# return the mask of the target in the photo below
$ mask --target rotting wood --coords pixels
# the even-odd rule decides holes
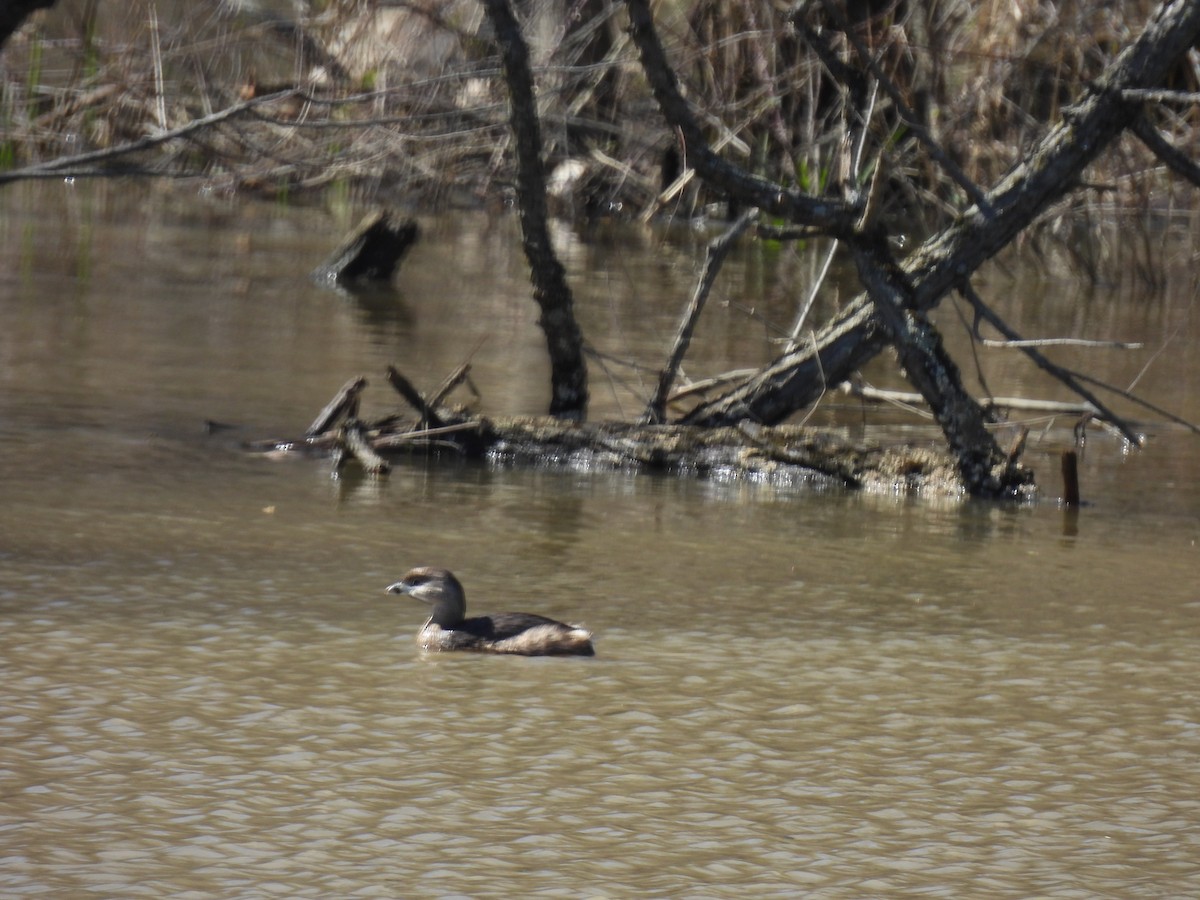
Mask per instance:
[[[357,414],[359,395],[368,383],[366,377],[358,376],[344,384],[314,420],[305,433],[306,438],[312,438],[329,430],[336,421],[342,418],[355,418]]]
[[[288,452],[328,451],[333,455],[335,474],[355,459],[368,471],[383,473],[389,457],[446,453],[499,465],[536,465],[591,471],[618,470],[653,471],[688,476],[782,484],[956,496],[964,493],[954,460],[944,452],[928,448],[894,447],[851,442],[815,429],[788,425],[769,427],[744,423],[739,427],[702,428],[680,425],[642,425],[623,423],[578,423],[554,417],[487,418],[475,415],[440,427],[424,428],[420,421],[391,414],[372,423],[339,419],[327,422],[327,431],[300,441],[261,441],[246,445],[248,450],[275,457]],[[346,409],[346,405],[333,403],[328,408]],[[442,419],[451,412],[442,407]]]
[[[403,398],[419,412],[423,423],[433,428],[439,428],[446,424],[438,413],[424,398],[408,379],[404,376],[393,366],[389,366],[387,370],[387,379],[389,383]]]
[[[402,218],[394,212],[377,210],[367,215],[324,264],[313,271],[312,277],[319,282],[344,286],[372,284],[385,284],[391,281],[401,261],[419,237],[419,226],[414,220]]]
[[[390,465],[373,447],[362,422],[357,419],[349,419],[339,431],[339,442],[346,452],[354,457],[368,474],[380,475],[389,473]]]

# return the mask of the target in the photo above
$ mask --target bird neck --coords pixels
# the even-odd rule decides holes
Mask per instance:
[[[461,625],[465,618],[465,603],[462,598],[454,597],[442,597],[434,604],[430,621],[445,629],[452,629]]]

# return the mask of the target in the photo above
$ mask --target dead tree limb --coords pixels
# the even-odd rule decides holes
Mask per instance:
[[[992,407],[1058,415],[1085,415],[1094,416],[1096,409],[1089,403],[1080,403],[1013,397],[990,397],[988,403]],[[925,404],[924,396],[915,392],[888,390],[852,382],[845,382],[842,389],[851,396],[870,402],[894,404],[907,407]]]
[[[1196,186],[1200,188],[1200,167],[1186,155],[1170,144],[1145,116],[1140,116],[1133,122],[1132,129],[1139,139],[1170,169]]]
[[[1026,346],[1019,348],[1036,366],[1054,377],[1094,407],[1096,417],[1105,421],[1120,431],[1123,437],[1136,445],[1141,445],[1142,436],[1090,391],[1080,383],[1075,373],[1052,362],[1034,347]],[[984,303],[969,282],[964,281],[959,287],[959,292],[973,306],[977,317],[982,318],[1008,339],[1020,341],[1021,337]]]
[[[108,163],[125,156],[156,147],[174,140],[185,137],[246,113],[255,107],[304,95],[301,90],[287,89],[282,91],[244,101],[191,121],[180,127],[155,133],[121,145],[53,159],[0,173],[0,184],[24,179],[66,177],[94,177],[112,174],[102,169],[92,167],[99,163]]]
[[[648,0],[625,0],[630,19],[630,35],[640,53],[643,69],[661,112],[671,128],[677,130],[683,141],[687,165],[708,183],[737,199],[743,207],[756,207],[794,223],[818,226],[835,235],[849,234],[858,216],[857,210],[835,198],[817,198],[750,174],[721,158],[711,147],[689,104],[680,92],[677,81],[655,28]]]
[[[1131,342],[1099,340],[1068,338],[1054,338],[1009,340],[999,341],[981,338],[980,342],[984,347],[1002,349],[1021,349],[1031,347],[1064,346],[1071,346],[1093,348],[1129,350],[1143,349],[1145,345],[1140,342]]]
[[[446,397],[460,385],[465,382],[477,399],[481,396],[470,379],[471,362],[485,341],[486,337],[478,340],[461,365],[450,374],[434,392],[429,401],[430,406],[436,408],[441,406]]]
[[[679,326],[668,360],[661,373],[656,390],[641,419],[641,424],[660,424],[665,421],[665,411],[668,397],[681,364],[689,346],[696,324],[726,256],[737,240],[758,216],[758,209],[751,209],[742,214],[732,226],[708,244],[704,270]]]
[[[582,336],[573,312],[573,298],[561,263],[553,250],[547,226],[547,213],[541,136],[527,47],[508,0],[482,0],[500,49],[504,74],[510,97],[510,123],[515,139],[518,167],[518,197],[524,250],[530,266],[535,299],[541,311],[540,324],[546,336],[551,366],[552,396],[549,413],[560,418],[583,420],[586,416],[588,398],[587,375]]]
[[[358,376],[345,383],[321,411],[305,432],[307,439],[325,433],[340,417],[353,418],[357,416],[359,396],[368,384],[366,377]]]
[[[958,366],[945,350],[941,336],[922,313],[912,309],[911,292],[906,276],[890,258],[882,236],[873,247],[858,241],[852,248],[859,276],[891,336],[907,378],[925,397],[948,442],[964,485],[971,495],[997,497],[1014,495],[1032,480],[1030,473],[1021,469],[1000,448],[986,426],[984,412],[964,388]]]
[[[469,377],[471,366],[470,362],[465,362],[447,377],[430,398],[429,405],[435,408],[440,405],[451,392],[464,382],[470,383]]]
[[[424,398],[408,379],[404,376],[393,366],[389,366],[387,370],[387,378],[390,385],[412,406],[420,413],[422,422],[431,428],[440,428],[447,424],[438,413]]]
[[[1080,172],[1141,114],[1141,103],[1126,99],[1123,90],[1156,86],[1200,35],[1200,4],[1169,0],[1161,4],[1144,31],[1106,70],[1022,162],[986,194],[986,205],[973,205],[957,217],[954,223],[926,242],[901,264],[912,286],[913,311],[927,311],[1007,245],[1042,212],[1066,194],[1078,180]],[[714,426],[748,419],[776,424],[815,400],[827,383],[839,383],[885,348],[888,339],[868,294],[861,294],[815,335],[815,343],[782,355],[743,384],[693,410],[682,418],[687,423]],[[627,0],[632,15],[646,0]],[[656,65],[654,57],[643,52],[643,65]],[[652,28],[646,11],[640,28]]]
[[[344,452],[338,458],[338,462],[344,464],[348,454],[357,460],[368,474],[380,475],[385,474],[390,470],[390,464],[373,449],[362,423],[357,418],[347,421],[339,431],[339,444]],[[340,470],[341,465],[336,465],[335,471]]]

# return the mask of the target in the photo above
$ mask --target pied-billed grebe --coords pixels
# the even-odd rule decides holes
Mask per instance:
[[[456,577],[445,568],[421,567],[410,570],[402,580],[389,586],[386,592],[406,594],[431,605],[433,614],[420,631],[418,641],[424,649],[434,651],[458,650],[526,655],[595,655],[590,632],[578,626],[565,624],[542,616],[524,613],[505,613],[467,618],[464,588]]]

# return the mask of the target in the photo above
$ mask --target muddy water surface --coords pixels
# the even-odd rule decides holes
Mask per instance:
[[[303,277],[348,224],[325,213],[46,185],[4,194],[0,322],[0,894],[25,897],[772,896],[1182,897],[1200,895],[1200,469],[1194,440],[1162,426],[1140,456],[1094,435],[1083,464],[1088,508],[1069,518],[1051,500],[1025,509],[613,474],[491,470],[474,466],[401,464],[385,482],[331,478],[323,460],[247,457],[240,440],[300,433],[334,389],[354,373],[376,376],[367,405],[391,404],[378,376],[390,361],[432,386],[485,336],[474,370],[489,411],[533,412],[544,403],[545,367],[510,223],[469,217],[432,223],[393,295],[355,302],[313,287]],[[604,349],[652,364],[690,287],[689,248],[605,235],[567,247],[586,329]],[[457,569],[476,609],[523,608],[586,624],[598,634],[595,660],[422,657],[411,641],[423,611],[381,591],[409,565],[428,561]],[[1044,326],[1154,343],[1140,359],[1087,358],[1134,374],[1170,339],[1138,389],[1197,419],[1196,317],[1186,292],[1149,297],[1098,296],[1041,311]],[[786,322],[769,261],[742,259],[695,352],[696,376],[770,355],[762,310]],[[630,412],[639,375],[594,373],[597,416]],[[1051,497],[1063,427],[1034,433],[1032,457]],[[1007,356],[986,358],[996,393],[1036,392]],[[860,428],[858,413],[828,411],[832,425]],[[205,418],[238,426],[206,435]]]

